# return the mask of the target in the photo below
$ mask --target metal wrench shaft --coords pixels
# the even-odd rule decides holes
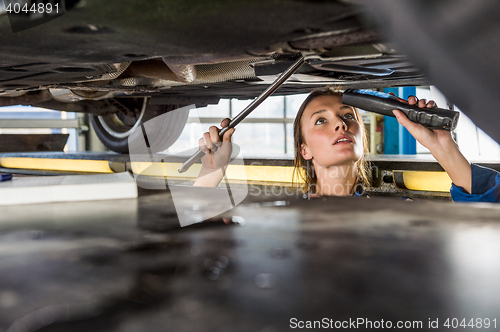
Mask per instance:
[[[230,129],[235,127],[237,125],[244,119],[256,108],[268,97],[274,92],[293,74],[297,71],[304,62],[304,57],[301,55],[293,64],[293,65],[284,72],[260,95],[242,111],[231,120],[230,124],[219,132],[219,137],[221,141],[225,132]],[[181,167],[178,171],[182,173],[186,171],[197,161],[203,157],[204,153],[200,148],[196,153],[191,156]]]

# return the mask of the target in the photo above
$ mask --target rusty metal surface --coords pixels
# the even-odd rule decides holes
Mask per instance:
[[[353,32],[342,34],[338,34],[330,36],[324,36],[294,41],[291,41],[290,44],[294,49],[305,50],[315,49],[322,48],[333,48],[341,46],[354,45],[366,43],[375,43],[380,41],[380,35],[373,31],[362,30],[360,31]]]
[[[430,202],[408,202],[385,198],[349,198],[331,197],[310,200],[284,193],[251,191],[242,204],[210,221],[180,228],[172,198],[168,191],[142,191],[137,200],[127,200],[0,207],[0,331],[281,331],[290,329],[290,319],[307,320],[363,318],[388,321],[421,320],[426,331],[429,318],[487,318],[499,320],[500,304],[500,209],[498,205],[482,204],[476,205]],[[193,213],[199,203],[186,187],[183,199],[194,207],[181,212]],[[214,189],[206,189],[207,196],[212,195]]]
[[[17,105],[30,105],[34,104],[43,103],[51,100],[52,98],[50,94],[47,90],[41,90],[43,91],[38,91],[25,94],[14,97],[0,97],[0,107],[10,106]]]
[[[53,151],[63,151],[69,136],[69,134],[0,134],[0,151],[3,155],[4,152],[18,152],[23,151],[30,152]]]

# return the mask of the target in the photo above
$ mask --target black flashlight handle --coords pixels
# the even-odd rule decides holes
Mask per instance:
[[[369,111],[385,115],[394,117],[393,110],[396,109],[401,110],[412,121],[421,124],[430,129],[443,129],[449,131],[455,130],[460,113],[456,111],[438,108],[421,108],[416,105],[411,105],[404,101],[401,101],[396,97],[383,93],[372,92],[375,94],[379,94],[380,96],[359,92],[367,90],[346,90],[343,95],[342,103]]]

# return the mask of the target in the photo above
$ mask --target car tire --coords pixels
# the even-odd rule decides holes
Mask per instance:
[[[90,122],[97,136],[104,146],[112,151],[125,154],[129,153],[129,137],[136,129],[140,129],[141,125],[161,115],[175,110],[185,105],[149,105],[145,98],[143,108],[136,118],[128,118],[124,115],[110,114],[101,116],[92,114],[90,116]],[[168,118],[168,123],[162,123],[162,130],[154,138],[155,151],[162,151],[168,148],[177,140],[186,124],[188,116],[188,112],[174,112],[170,117],[161,117],[163,122]],[[116,122],[121,123],[116,126]]]

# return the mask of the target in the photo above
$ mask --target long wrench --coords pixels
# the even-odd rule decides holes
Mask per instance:
[[[268,97],[274,92],[293,74],[301,67],[305,60],[302,54],[296,61],[273,82],[270,86],[241,112],[233,118],[228,126],[222,129],[219,133],[219,137],[221,141],[225,132],[230,129],[235,127],[237,125],[244,119]],[[178,171],[180,173],[187,171],[194,163],[203,157],[204,153],[200,148],[196,153],[191,156],[181,167]]]

